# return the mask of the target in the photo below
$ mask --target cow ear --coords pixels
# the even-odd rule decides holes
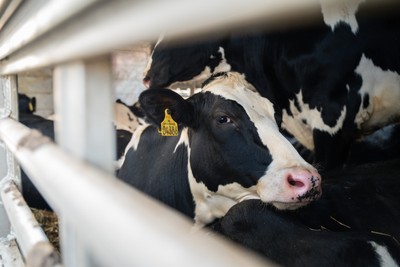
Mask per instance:
[[[140,106],[144,112],[147,118],[157,125],[160,125],[164,118],[165,114],[165,110],[168,109],[170,114],[174,121],[181,125],[189,125],[192,120],[192,108],[190,104],[178,94],[169,89],[148,89],[141,93],[139,100]]]

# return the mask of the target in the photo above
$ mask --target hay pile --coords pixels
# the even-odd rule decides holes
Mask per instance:
[[[54,247],[56,250],[60,251],[59,236],[59,229],[58,218],[56,214],[56,213],[49,211],[32,208],[31,209],[33,214],[47,236],[50,242]]]

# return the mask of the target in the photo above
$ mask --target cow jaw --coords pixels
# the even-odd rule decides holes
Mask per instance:
[[[201,182],[197,182],[191,170],[190,161],[188,162],[188,175],[190,188],[195,204],[195,223],[197,227],[201,227],[215,220],[215,219],[223,217],[232,206],[242,201],[250,199],[259,199],[255,186],[248,188],[246,188],[237,183],[232,183],[225,185],[219,185],[218,190],[214,192],[208,189],[205,184]],[[189,149],[189,156],[190,154],[190,147]]]

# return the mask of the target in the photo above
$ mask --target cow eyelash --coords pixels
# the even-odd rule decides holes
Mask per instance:
[[[231,123],[233,122],[228,116],[224,115],[223,116],[219,116],[217,119],[218,123],[223,124],[227,123]]]

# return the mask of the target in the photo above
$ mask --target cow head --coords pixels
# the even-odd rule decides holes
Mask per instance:
[[[36,110],[36,98],[34,97],[31,98],[24,94],[22,94],[18,93],[18,105],[19,111],[20,113],[29,114],[33,114]]]
[[[143,84],[144,84],[146,88],[153,87],[167,87],[176,82],[194,80],[198,79],[203,81],[213,73],[220,68],[227,71],[229,68],[224,59],[224,52],[217,41],[203,42],[193,44],[175,45],[166,40],[159,40],[152,52],[150,59],[144,72]]]
[[[164,110],[168,108],[172,117],[183,129],[181,139],[188,144],[189,156],[189,182],[196,205],[195,213],[197,222],[206,223],[224,215],[231,206],[246,199],[257,198],[280,209],[292,209],[302,206],[319,197],[321,192],[320,185],[321,178],[315,168],[303,160],[286,138],[280,133],[275,121],[273,107],[269,100],[260,96],[241,74],[230,72],[212,78],[206,83],[201,93],[196,94],[185,100],[173,91],[165,89],[151,89],[142,93],[140,97],[140,103],[147,116],[159,126],[164,117]]]

